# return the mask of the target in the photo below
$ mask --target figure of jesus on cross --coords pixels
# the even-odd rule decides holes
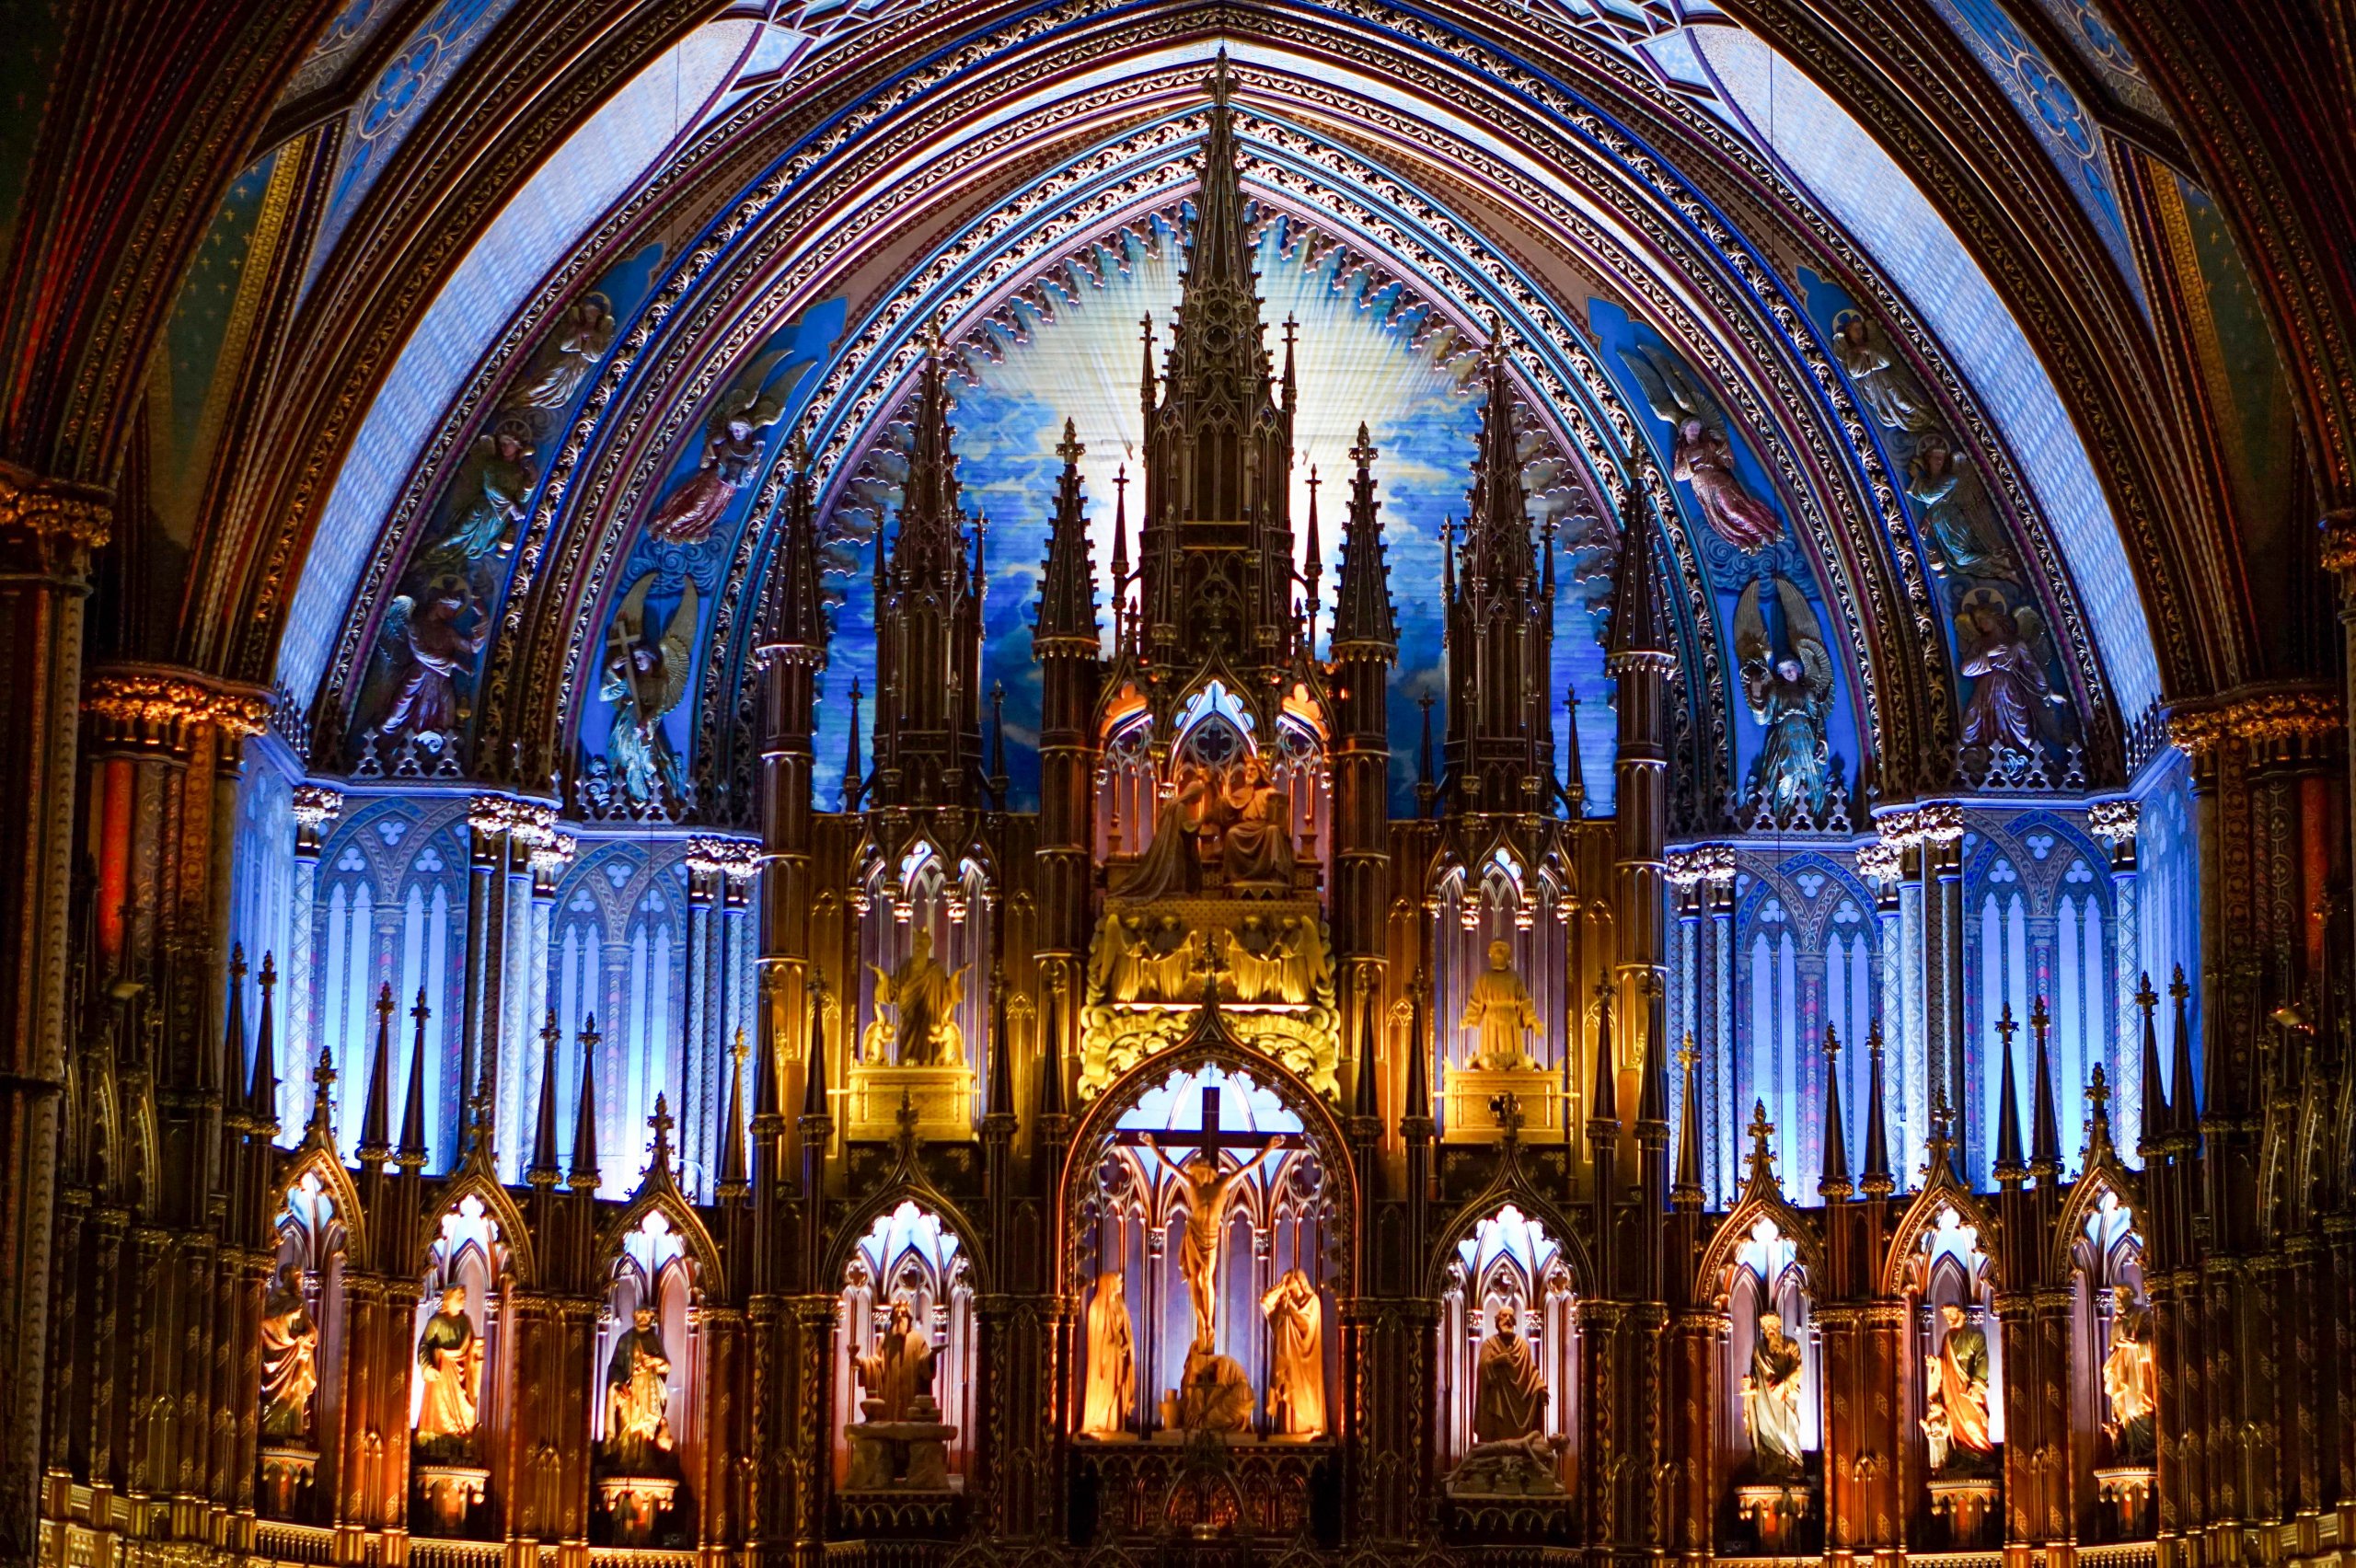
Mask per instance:
[[[1262,1159],[1282,1147],[1307,1147],[1299,1133],[1273,1133],[1263,1141],[1258,1135],[1223,1132],[1220,1121],[1220,1087],[1214,1083],[1202,1089],[1201,1131],[1172,1134],[1172,1139],[1193,1149],[1183,1161],[1166,1152],[1152,1132],[1116,1134],[1118,1141],[1140,1144],[1150,1150],[1177,1175],[1186,1191],[1187,1214],[1179,1251],[1179,1268],[1189,1293],[1195,1326],[1194,1346],[1207,1354],[1214,1352],[1218,1294],[1218,1281],[1226,1209],[1234,1186]],[[1223,1170],[1218,1161],[1221,1149],[1256,1149],[1232,1168]]]

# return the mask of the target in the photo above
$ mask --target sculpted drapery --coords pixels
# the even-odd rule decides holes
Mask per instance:
[[[1271,1346],[1267,1407],[1272,1431],[1297,1435],[1318,1435],[1325,1430],[1323,1364],[1322,1347],[1322,1304],[1316,1289],[1300,1269],[1288,1269],[1263,1299],[1262,1306],[1270,1326]]]
[[[1548,1396],[1543,1372],[1528,1340],[1519,1332],[1519,1308],[1512,1302],[1498,1302],[1494,1310],[1492,1333],[1483,1343],[1478,1355],[1477,1399],[1473,1422],[1474,1440],[1484,1443],[1529,1436],[1542,1430]]]
[[[1081,1431],[1094,1435],[1122,1431],[1134,1410],[1136,1388],[1132,1325],[1121,1274],[1108,1271],[1099,1275],[1087,1311],[1087,1371]]]
[[[1938,1353],[1927,1358],[1930,1400],[1923,1425],[1929,1441],[1932,1470],[1935,1472],[1992,1452],[1989,1401],[1989,1358],[1985,1332],[1967,1322],[1964,1309],[1950,1302],[1939,1309],[1946,1331]]]
[[[317,1367],[318,1329],[306,1306],[298,1279],[291,1266],[281,1268],[265,1300],[260,1326],[261,1374],[263,1399],[261,1428],[265,1440],[299,1441],[310,1435],[312,1397],[318,1381]]]
[[[482,1344],[467,1312],[467,1291],[455,1286],[443,1293],[438,1309],[429,1320],[417,1350],[423,1393],[415,1424],[416,1438],[427,1452],[464,1452],[468,1448],[479,1423],[478,1381],[482,1357]]]
[[[643,1469],[658,1463],[674,1447],[667,1418],[670,1359],[655,1325],[653,1309],[641,1306],[633,1315],[633,1326],[618,1337],[606,1373],[606,1450],[615,1463],[626,1470]]]
[[[1772,1477],[1796,1473],[1803,1465],[1800,1400],[1803,1377],[1803,1355],[1796,1339],[1784,1332],[1780,1315],[1773,1312],[1761,1315],[1757,1338],[1743,1389],[1746,1420],[1761,1474]]]

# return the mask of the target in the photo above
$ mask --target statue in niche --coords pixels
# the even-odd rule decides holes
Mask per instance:
[[[472,466],[475,492],[449,534],[434,547],[436,552],[457,556],[469,563],[490,556],[509,554],[514,546],[514,530],[525,514],[530,491],[537,478],[529,431],[520,419],[507,419],[475,443]]]
[[[1804,1470],[1800,1404],[1803,1378],[1803,1355],[1797,1340],[1784,1332],[1781,1315],[1773,1311],[1761,1314],[1750,1367],[1742,1382],[1745,1420],[1761,1479],[1775,1480],[1796,1477]]]
[[[1488,969],[1474,979],[1460,1024],[1461,1030],[1477,1036],[1472,1057],[1472,1066],[1484,1070],[1529,1070],[1535,1065],[1526,1045],[1529,1034],[1542,1025],[1526,985],[1514,968],[1511,943],[1499,939],[1487,945]]]
[[[1225,952],[1231,997],[1236,1002],[1298,1006],[1330,998],[1333,982],[1330,960],[1320,924],[1311,917],[1287,916],[1269,923],[1255,915],[1245,917]]]
[[[1963,1307],[1950,1302],[1938,1309],[1945,1331],[1939,1351],[1926,1359],[1929,1388],[1926,1413],[1921,1424],[1928,1440],[1931,1471],[1935,1474],[1952,1471],[1966,1473],[1981,1469],[1993,1449],[1990,1428],[1988,1350],[1984,1332],[1968,1322]]]
[[[1934,430],[1923,435],[1907,467],[1906,494],[1915,502],[1938,569],[1963,576],[2013,580],[2018,576],[2018,566],[1999,535],[1984,488],[1969,460],[1958,453],[1944,432]]]
[[[509,405],[555,412],[566,409],[611,346],[617,334],[611,302],[601,293],[589,293],[568,308],[552,332],[544,367],[535,378],[518,385],[508,399]]]
[[[857,1374],[865,1396],[861,1402],[862,1418],[869,1423],[930,1422],[937,1420],[938,1411],[931,1393],[936,1355],[928,1333],[916,1326],[910,1304],[904,1297],[892,1301],[885,1326],[878,1331],[873,1349],[857,1358]]]
[[[1725,413],[1715,398],[1699,385],[1681,363],[1663,352],[1641,347],[1623,351],[1622,359],[1640,384],[1655,414],[1673,428],[1670,478],[1689,483],[1707,524],[1727,543],[1746,553],[1754,553],[1774,544],[1784,532],[1781,518],[1748,489],[1738,473]]]
[[[1265,763],[1255,754],[1230,767],[1221,781],[1221,798],[1230,815],[1221,836],[1221,865],[1230,891],[1239,894],[1288,894],[1292,888],[1295,856],[1288,825],[1289,798],[1277,788]]]
[[[466,1288],[455,1286],[445,1289],[420,1340],[417,1355],[423,1392],[413,1429],[421,1455],[430,1462],[464,1462],[471,1454],[472,1441],[479,1424],[479,1384],[483,1345],[468,1313]]]
[[[1240,1432],[1249,1429],[1253,1401],[1252,1387],[1239,1364],[1227,1355],[1217,1355],[1199,1340],[1188,1352],[1179,1389],[1164,1403],[1164,1425],[1184,1431]]]
[[[265,1442],[301,1443],[311,1435],[313,1395],[318,1386],[317,1355],[318,1331],[306,1306],[298,1273],[291,1263],[280,1265],[265,1297],[260,1327],[262,1408],[260,1431]]]
[[[1083,1403],[1082,1433],[1093,1435],[1109,1435],[1124,1430],[1135,1408],[1136,1388],[1133,1325],[1126,1298],[1123,1276],[1116,1271],[1100,1273],[1088,1306],[1086,1323],[1088,1367]]]
[[[1185,1192],[1186,1214],[1177,1262],[1189,1294],[1195,1330],[1193,1345],[1206,1354],[1215,1348],[1218,1299],[1218,1275],[1225,1231],[1225,1211],[1235,1186],[1258,1161],[1277,1150],[1278,1141],[1272,1137],[1259,1154],[1223,1172],[1213,1157],[1198,1149],[1182,1164],[1171,1159],[1150,1134],[1144,1144],[1176,1173]]]
[[[1832,663],[1818,618],[1800,589],[1781,577],[1769,575],[1748,585],[1738,602],[1734,632],[1737,660],[1748,705],[1767,733],[1751,772],[1758,798],[1772,820],[1784,823],[1803,811],[1811,822],[1824,815],[1834,771],[1826,732],[1834,691]]]
[[[667,1422],[668,1379],[672,1364],[660,1336],[653,1308],[641,1305],[633,1313],[632,1327],[618,1336],[607,1366],[606,1383],[606,1456],[621,1473],[641,1473],[665,1464],[673,1449],[673,1436]]]
[[[1271,1343],[1267,1409],[1272,1432],[1302,1436],[1320,1435],[1325,1429],[1321,1297],[1300,1268],[1288,1270],[1262,1299],[1262,1309],[1269,1324]]]
[[[687,693],[699,597],[692,579],[684,582],[681,599],[665,624],[658,642],[646,636],[644,605],[655,574],[648,573],[629,592],[609,628],[607,655],[599,697],[614,704],[606,757],[630,801],[641,805],[685,801],[679,763],[663,729],[663,721]]]
[[[2108,1349],[2101,1367],[2102,1383],[2111,1416],[2106,1426],[2121,1458],[2148,1460],[2155,1451],[2156,1370],[2154,1360],[2152,1314],[2148,1307],[2137,1304],[2132,1287],[2123,1284],[2114,1287]]]
[[[762,392],[761,386],[782,356],[781,351],[760,356],[728,389],[706,424],[703,456],[696,472],[663,502],[646,526],[650,537],[671,544],[696,544],[707,539],[735,497],[756,477],[766,444],[761,432],[782,418],[785,405],[783,391]]]
[[[1956,619],[1963,674],[1976,680],[1963,722],[1960,747],[2036,755],[2042,711],[2048,705],[2062,706],[2067,699],[2052,690],[2045,673],[2049,649],[2043,617],[2027,603],[2008,611],[2004,594],[1992,588],[1978,588],[1965,595]]]
[[[1141,961],[1150,955],[1143,941],[1137,917],[1107,907],[1091,945],[1087,980],[1087,996],[1092,1003],[1136,1000],[1141,988]]]
[[[1477,1444],[1524,1438],[1542,1432],[1549,1396],[1544,1378],[1530,1342],[1519,1332],[1519,1304],[1509,1300],[1497,1302],[1493,1309],[1493,1332],[1483,1343],[1478,1355],[1473,1435]]]
[[[872,1060],[880,1060],[883,1041],[896,1041],[898,1065],[905,1066],[964,1066],[962,1029],[953,1014],[962,1002],[967,964],[948,972],[933,958],[930,934],[919,926],[912,932],[908,953],[888,975],[873,965],[876,1007],[892,1009],[894,1019],[886,1031],[870,1027],[868,1045]]]
[[[1209,966],[1207,946],[1203,933],[1187,930],[1175,916],[1163,916],[1158,924],[1149,967],[1152,979],[1142,994],[1146,998],[1170,1002],[1188,1002],[1199,999],[1198,975]]]
[[[1152,839],[1121,892],[1124,897],[1143,901],[1198,892],[1201,886],[1201,839],[1216,827],[1212,808],[1214,794],[1209,771],[1199,765],[1184,764],[1174,772],[1172,788],[1158,808]]]
[[[1890,431],[1918,432],[1931,429],[1936,419],[1918,380],[1895,353],[1877,327],[1856,310],[1842,311],[1834,320],[1834,350],[1851,381],[1860,405],[1878,423]]]
[[[385,624],[385,646],[396,651],[396,694],[375,729],[378,735],[390,739],[411,734],[431,750],[440,750],[462,721],[454,677],[458,669],[479,655],[490,638],[488,620],[479,620],[472,630],[459,629],[479,608],[465,581],[454,573],[437,577],[417,598],[405,594],[393,599]]]

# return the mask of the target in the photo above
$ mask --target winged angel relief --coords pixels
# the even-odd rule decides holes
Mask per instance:
[[[664,501],[646,526],[652,537],[673,544],[695,544],[708,538],[737,493],[752,482],[758,471],[766,443],[762,432],[782,418],[791,386],[764,389],[764,384],[785,354],[782,350],[758,356],[728,387],[707,421],[703,456],[695,473]]]
[[[664,719],[683,700],[688,686],[699,598],[692,579],[684,583],[681,600],[654,641],[645,630],[645,600],[656,576],[650,572],[630,589],[612,623],[600,697],[615,703],[606,760],[631,802],[645,805],[685,801],[678,762],[662,726]]]
[[[1976,683],[1965,714],[1961,745],[1966,752],[1982,748],[1992,759],[2007,751],[2033,757],[2039,755],[2038,733],[2047,726],[2045,708],[2066,706],[2067,698],[2053,691],[2045,672],[2052,651],[2042,615],[2027,603],[2009,609],[2003,591],[1982,586],[1965,594],[1956,618],[1963,673]]]
[[[1749,490],[1738,473],[1726,413],[1715,397],[1703,387],[1672,355],[1641,345],[1622,351],[1622,360],[1639,382],[1655,414],[1672,427],[1671,478],[1688,482],[1710,527],[1729,544],[1749,554],[1773,546],[1783,531],[1778,515]]]
[[[1765,576],[1746,587],[1738,602],[1733,632],[1738,668],[1749,708],[1767,732],[1752,774],[1754,792],[1766,815],[1781,824],[1803,811],[1810,821],[1823,818],[1835,766],[1829,750],[1827,724],[1834,689],[1833,667],[1817,617],[1799,588],[1779,576]]]

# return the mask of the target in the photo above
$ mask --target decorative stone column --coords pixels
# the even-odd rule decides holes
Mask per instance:
[[[1723,1199],[1735,1187],[1730,1159],[1725,1159],[1727,1097],[1732,1079],[1732,897],[1737,870],[1736,850],[1731,845],[1703,845],[1669,853],[1666,877],[1678,900],[1680,951],[1677,959],[1682,1017],[1673,1033],[1692,1043],[1707,1069],[1696,1078],[1697,1114],[1703,1143],[1703,1169],[1714,1200]],[[1670,1074],[1668,1080],[1672,1094],[1681,1094],[1681,1075]],[[1673,1103],[1669,1110],[1671,1125],[1679,1124],[1681,1107]]]
[[[2106,1071],[2111,1086],[2115,1124],[2130,1130],[2141,1126],[2143,1091],[2136,997],[2140,983],[2140,916],[2137,844],[2141,807],[2133,801],[2094,801],[2087,807],[2088,832],[2110,848],[2109,873],[2113,886],[2114,965],[2114,1023]]]
[[[344,795],[327,786],[305,783],[293,788],[291,812],[295,829],[288,950],[284,959],[285,980],[282,1006],[288,1045],[288,1060],[299,1063],[314,1060],[321,1044],[316,993],[317,897],[320,859],[329,825],[344,810]]]
[[[1894,1175],[1900,1178],[1919,1167],[1916,1147],[1921,1132],[1921,1114],[1908,1097],[1906,1027],[1909,964],[1902,906],[1905,882],[1902,849],[1886,837],[1856,850],[1855,862],[1860,876],[1875,890],[1877,939],[1878,1014],[1886,1044],[1896,1048],[1900,1071],[1887,1081],[1881,1111],[1896,1142]]]

